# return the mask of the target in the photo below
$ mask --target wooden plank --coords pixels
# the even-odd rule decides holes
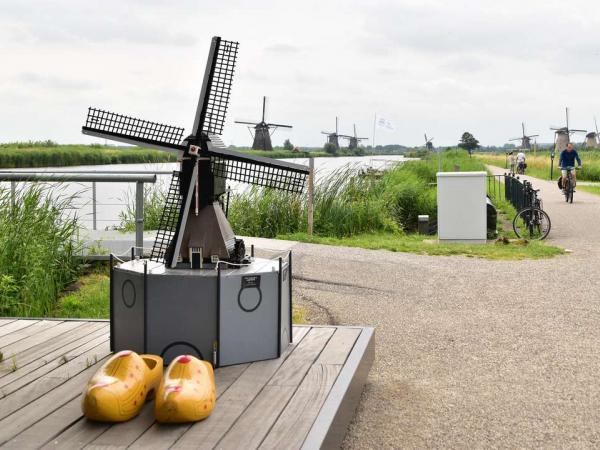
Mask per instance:
[[[292,427],[285,430],[287,440],[299,440],[298,446],[301,444],[311,425],[341,366],[335,372],[327,371],[326,376],[322,378],[320,367],[324,365],[316,362],[345,361],[360,333],[360,329],[339,329],[331,328],[320,330],[324,333],[330,330],[332,335],[322,350],[303,355],[299,353],[295,360],[305,360],[302,369],[297,370],[294,379],[299,380],[297,384],[290,384],[290,378],[286,375],[279,379],[282,383],[278,384],[278,375],[287,371],[288,367],[297,367],[291,356],[270,383],[266,386],[218,444],[218,448],[233,449],[243,446],[247,448],[257,448],[265,438],[284,410],[290,399],[296,398],[295,405],[288,412],[293,418],[295,414],[313,414],[302,418],[307,422],[304,429],[296,430]],[[293,433],[293,438],[286,434]],[[311,405],[306,405],[307,400]]]
[[[301,449],[332,448],[339,448],[343,441],[349,424],[353,418],[374,359],[375,349],[374,328],[363,328],[354,346],[310,430],[303,444]]]
[[[88,380],[99,367],[94,365],[81,372],[50,391],[20,409],[17,414],[13,414],[0,420],[0,446],[14,438],[23,431],[50,414],[55,411],[68,402],[81,395],[82,388]],[[101,360],[97,363],[102,363],[105,361]]]
[[[66,381],[74,377],[79,380],[81,373],[87,373],[91,365],[105,357],[110,353],[109,347],[109,343],[105,341],[91,350],[74,359],[1,399],[0,404],[0,424],[7,420],[11,419],[10,415],[22,408],[26,408],[39,402],[37,401],[49,398],[53,398],[55,393],[66,385],[72,386],[74,384]],[[84,381],[75,387],[75,393],[80,393],[84,385]],[[64,398],[63,403],[73,397]],[[1,426],[0,427],[0,436],[2,435]],[[23,415],[19,413],[19,418]]]
[[[2,318],[1,320],[0,318],[0,327],[2,327],[7,324],[13,322],[17,320],[17,319],[6,318]]]
[[[136,448],[152,448],[157,449],[169,447],[175,443],[193,427],[198,424],[188,424],[180,426],[174,426],[166,427],[159,424],[155,424],[132,446]],[[294,346],[290,346],[288,350],[278,359],[249,364],[245,370],[236,379],[232,381],[234,385],[238,385],[240,378],[247,377],[248,370],[256,372],[256,365],[263,365],[268,366],[274,364],[278,366],[281,362],[304,336],[308,331],[308,329],[293,329],[293,335],[295,343]],[[221,399],[218,396],[217,408],[226,407],[228,401],[224,395]],[[229,368],[223,368],[218,371],[224,370]]]
[[[0,351],[2,351],[6,358],[9,353],[4,348],[20,340],[28,337],[49,328],[56,326],[62,322],[56,321],[42,320],[34,323],[30,326],[19,330],[1,337],[0,340]]]
[[[19,330],[30,326],[34,324],[39,321],[29,320],[15,320],[11,321],[0,327],[0,337],[1,337]],[[1,345],[1,339],[0,342]]]
[[[338,376],[342,366],[338,365],[317,364],[311,368],[272,428],[260,446],[261,449],[277,449],[281,448],[292,449],[300,448],[307,435],[334,383]]]
[[[87,448],[125,448],[134,443],[143,434],[148,430],[149,436],[144,438],[151,442],[155,433],[160,434],[163,428],[155,424],[153,410],[153,406],[148,409],[143,410],[135,420],[111,426],[106,432],[101,435],[90,444]],[[217,369],[215,372],[215,379],[217,390],[217,398],[219,398],[227,389],[243,372],[250,364],[243,364]],[[161,436],[155,439],[157,443],[160,441],[167,441],[170,437],[173,442],[186,430],[192,425],[186,424],[184,425],[173,425],[169,427],[164,427],[172,436]],[[58,441],[67,440],[69,436],[56,438]],[[151,431],[149,427],[153,427]]]
[[[47,356],[47,362],[41,360],[30,364],[24,368],[18,370],[13,373],[0,378],[0,398],[5,396],[30,383],[83,354],[87,362],[93,360],[95,354],[93,349],[99,345],[109,341],[108,326],[106,326],[86,337],[74,342],[72,348],[65,348],[63,354],[62,350]]]
[[[102,324],[90,323],[64,322],[58,326],[50,329],[45,332],[27,339],[20,340],[11,352],[19,368],[23,368],[33,361],[42,359],[46,355],[57,349],[63,348],[73,341],[97,329]],[[0,364],[0,377],[16,371],[12,367],[12,361],[7,360]],[[31,339],[35,339],[34,345],[31,345]]]
[[[313,329],[299,328],[298,333],[303,332],[307,335],[301,340],[294,338],[294,344],[288,347],[281,358],[277,359],[252,363],[249,367],[224,394],[210,417],[203,421],[195,424],[176,442],[173,448],[213,448],[240,416],[253,401],[259,393],[280,368],[293,358],[297,351],[302,356],[307,350],[319,353],[331,335],[331,331],[319,329]]]

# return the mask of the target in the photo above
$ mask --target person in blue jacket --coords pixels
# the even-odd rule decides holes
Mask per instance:
[[[575,162],[576,160],[580,169],[582,165],[581,160],[576,150],[574,150],[573,145],[569,143],[566,148],[560,153],[559,166],[561,169],[561,185],[564,186],[564,182],[567,176],[567,168],[575,168]],[[576,171],[572,169],[573,188],[576,184]]]

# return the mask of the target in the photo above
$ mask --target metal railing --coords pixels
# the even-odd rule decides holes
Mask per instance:
[[[136,254],[141,256],[143,245],[144,217],[144,183],[156,184],[158,174],[172,174],[172,172],[160,171],[104,171],[82,172],[59,170],[50,172],[16,171],[0,171],[0,182],[10,182],[11,202],[15,206],[17,182],[92,182],[92,216],[93,230],[97,229],[97,214],[96,183],[126,182],[135,184],[135,205],[134,209],[135,223],[135,240]]]
[[[504,174],[505,193],[505,197],[514,207],[518,211],[532,204],[532,201],[536,195],[536,193],[530,181],[525,180],[521,181],[515,174]]]

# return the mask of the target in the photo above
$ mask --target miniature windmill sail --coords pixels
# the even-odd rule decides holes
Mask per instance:
[[[362,137],[358,137],[357,134],[356,130],[356,126],[354,123],[354,134],[353,136],[347,135],[339,135],[339,137],[343,138],[348,140],[348,148],[351,149],[356,149],[358,146],[360,141],[367,140],[368,140],[368,138]]]
[[[429,151],[433,151],[433,144],[432,142],[434,138],[433,137],[429,138],[427,136],[425,132],[424,136],[425,140],[425,148]]]
[[[150,259],[175,267],[180,259],[184,262],[191,262],[193,253],[200,249],[204,259],[216,258],[235,262],[243,259],[245,252],[243,242],[236,238],[217,200],[225,191],[225,179],[297,193],[302,192],[309,170],[304,166],[260,157],[256,157],[225,149],[219,136],[223,130],[231,89],[238,48],[238,43],[213,37],[191,135],[182,140],[183,128],[151,122],[93,108],[89,109],[86,123],[81,130],[85,134],[151,148],[179,153],[182,169],[174,172],[168,192],[157,235]]]
[[[277,128],[287,128],[291,129],[292,125],[287,125],[272,123],[267,123],[265,119],[266,99],[263,95],[262,120],[258,122],[235,121],[235,123],[248,125],[248,129],[253,128],[254,130],[252,150],[273,150],[271,141],[271,137]]]

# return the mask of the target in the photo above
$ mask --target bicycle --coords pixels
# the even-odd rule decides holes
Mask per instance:
[[[551,228],[551,222],[549,216],[543,209],[542,201],[538,198],[537,194],[539,190],[534,190],[528,187],[528,201],[529,205],[519,211],[513,220],[513,230],[518,238],[524,238],[532,240],[544,240],[548,235]]]
[[[572,172],[576,167],[569,166],[562,169],[567,171],[567,175],[566,179],[563,179],[563,192],[565,196],[565,201],[569,203],[573,203],[573,199],[574,187]]]
[[[526,164],[523,162],[519,162],[517,166],[517,174],[524,175],[525,173]]]

